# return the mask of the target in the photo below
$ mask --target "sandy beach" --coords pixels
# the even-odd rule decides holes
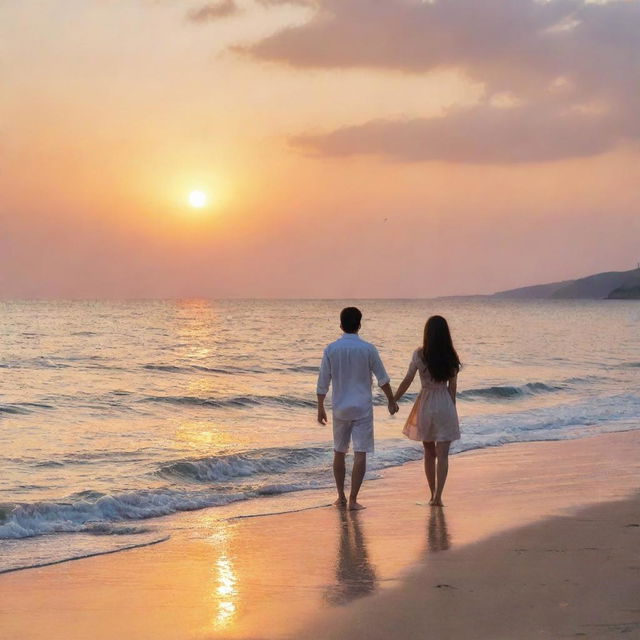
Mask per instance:
[[[488,638],[640,637],[640,430],[567,441],[516,444],[462,454],[452,458],[444,510],[424,506],[424,484],[420,462],[385,471],[384,480],[367,482],[361,497],[368,510],[349,515],[331,507],[319,507],[333,497],[320,491],[307,493],[310,509],[292,513],[219,521],[214,509],[182,515],[170,541],[155,546],[0,576],[0,625],[3,640],[114,638],[143,639],[240,638]],[[262,504],[277,510],[287,507],[283,500],[267,499]]]

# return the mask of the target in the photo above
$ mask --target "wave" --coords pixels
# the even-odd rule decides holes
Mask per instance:
[[[123,371],[124,367],[120,367],[103,364],[98,363],[108,360],[102,356],[96,355],[77,355],[79,356],[51,357],[40,356],[32,358],[7,361],[0,362],[0,368],[14,369],[64,369],[76,366],[76,363],[94,368],[115,369]]]
[[[0,540],[17,540],[45,535],[79,533],[109,536],[122,536],[145,532],[134,527],[113,527],[114,523],[162,517],[181,512],[228,505],[235,502],[299,491],[324,488],[330,485],[330,479],[323,480],[310,476],[298,481],[243,488],[236,487],[226,491],[220,491],[212,488],[195,490],[155,489],[108,495],[102,495],[99,499],[68,502],[42,501],[38,502],[7,504],[0,506]]]
[[[161,465],[154,475],[174,482],[170,487],[107,494],[88,490],[79,492],[60,501],[41,501],[30,503],[12,503],[0,505],[0,539],[21,539],[50,534],[79,533],[109,536],[126,535],[147,532],[136,526],[122,525],[123,522],[167,516],[179,512],[227,505],[233,502],[306,490],[325,488],[332,484],[330,468],[331,450],[329,446],[315,446],[304,448],[275,448],[197,459],[178,460]],[[372,472],[421,458],[422,449],[404,445],[383,450],[371,460],[369,467]],[[282,476],[283,482],[274,482],[276,476]],[[254,481],[250,484],[246,484],[246,477]]]
[[[187,368],[173,365],[151,364],[146,364],[142,367],[147,370],[156,371],[175,373],[180,373],[185,372],[188,370]]]
[[[297,407],[316,407],[316,400],[286,396],[275,396],[243,395],[220,399],[192,396],[150,396],[140,399],[139,402],[165,403],[176,405],[183,405],[209,407],[214,408],[237,407],[247,407],[263,405],[274,406]]]
[[[279,474],[290,470],[294,467],[326,456],[327,447],[309,447],[307,448],[275,448],[202,458],[181,460],[162,465],[158,472],[162,476],[176,477],[185,480],[199,482],[216,482],[233,478],[244,477],[265,474]]]
[[[234,366],[216,367],[212,367],[201,365],[190,365],[186,366],[166,364],[149,363],[142,366],[145,370],[169,373],[187,373],[200,372],[230,375],[247,374],[261,374],[276,373],[285,371],[289,372],[302,373],[317,374],[319,370],[319,366],[305,365],[295,365],[280,367],[270,367],[266,368],[260,367],[240,367]]]
[[[114,527],[114,523],[159,517],[179,512],[226,505],[236,501],[267,495],[272,495],[315,488],[322,484],[313,473],[296,478],[287,477],[287,481],[274,485],[272,477],[311,463],[322,461],[322,466],[328,468],[328,447],[309,447],[305,448],[277,448],[244,452],[199,459],[184,459],[162,464],[153,475],[172,480],[173,486],[159,489],[146,489],[110,494],[89,490],[80,491],[61,501],[42,501],[31,503],[13,503],[0,505],[0,539],[18,539],[57,533],[89,533],[95,535],[128,535],[142,531],[129,527]],[[270,483],[238,484],[221,487],[220,481],[265,475],[269,477]],[[185,483],[219,484],[215,487],[209,486],[196,489],[180,488]]]
[[[142,368],[151,371],[155,371],[169,373],[178,373],[183,374],[197,372],[211,373],[231,375],[265,373],[269,370],[258,368],[246,368],[233,366],[219,367],[212,367],[201,365],[187,365],[183,366],[179,365],[163,364],[149,363],[142,366]]]
[[[0,539],[19,539],[58,533],[91,533],[96,527],[129,520],[140,520],[168,515],[181,511],[187,511],[226,504],[246,497],[239,493],[234,495],[203,491],[197,492],[177,491],[169,489],[157,489],[155,490],[142,490],[110,495],[101,495],[98,499],[67,502],[44,501],[3,505],[0,509]]]
[[[56,369],[67,368],[71,365],[64,363],[60,358],[47,358],[43,356],[40,356],[20,362],[20,360],[12,365],[18,368],[49,368]]]
[[[171,536],[162,536],[162,537],[142,542],[129,544],[110,549],[76,554],[71,556],[66,556],[62,558],[22,565],[10,566],[6,568],[0,566],[0,574],[2,574],[36,568],[40,568],[93,557],[112,554],[125,551],[141,548],[158,544],[169,540]]]
[[[56,408],[50,405],[44,403],[28,402],[19,403],[0,404],[0,413],[17,414],[26,414],[31,413],[35,410],[44,409],[48,410]]]
[[[64,467],[68,465],[83,465],[115,461],[116,463],[125,461],[129,463],[134,462],[142,462],[146,460],[145,453],[151,449],[148,447],[140,447],[139,449],[133,450],[121,450],[117,449],[111,450],[98,449],[93,451],[88,451],[71,453],[54,459],[39,460],[35,458],[25,458],[15,459],[18,463],[29,464],[35,467],[41,467],[45,468],[50,467]],[[82,491],[77,494],[83,497],[92,492],[86,492]]]
[[[607,379],[602,376],[591,375],[589,376],[584,376],[572,377],[564,379],[563,382],[570,385],[591,384],[595,382],[601,381]]]
[[[193,365],[192,370],[208,373],[213,373],[230,375],[263,373],[266,371],[256,368],[247,368],[227,366],[228,367],[210,367],[202,365]]]
[[[564,388],[560,386],[554,386],[539,382],[533,382],[518,386],[494,386],[482,388],[464,390],[458,393],[458,398],[471,399],[481,398],[488,399],[507,399],[530,395],[535,395],[545,393],[550,393],[559,391]]]
[[[0,413],[15,414],[23,414],[30,413],[30,411],[22,407],[15,405],[0,405]]]
[[[178,365],[149,363],[142,366],[142,368],[151,371],[181,374],[199,372],[232,375],[245,374],[266,373],[268,370],[257,368],[245,368],[232,366],[220,367],[212,367],[201,365],[190,365],[184,366]]]
[[[118,526],[107,523],[100,523],[93,525],[89,525],[85,528],[85,532],[92,535],[101,536],[122,536],[139,535],[153,532],[155,530],[149,527],[131,526]]]
[[[319,371],[319,366],[307,365],[296,365],[290,366],[285,368],[286,371],[296,372],[300,373],[304,373],[317,374]]]

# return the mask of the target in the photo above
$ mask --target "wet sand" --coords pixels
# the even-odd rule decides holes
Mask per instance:
[[[0,576],[0,636],[5,640],[113,638],[176,640],[196,638],[487,638],[640,637],[640,478],[640,430],[570,441],[516,444],[453,456],[444,509],[425,507],[425,486],[420,462],[385,471],[384,480],[366,483],[361,498],[368,509],[354,514],[327,507],[286,514],[219,521],[215,509],[176,517],[177,530],[168,542],[145,548]],[[300,500],[319,505],[334,496],[311,491]],[[272,499],[274,509],[283,503]]]
[[[575,514],[555,518],[497,535],[447,554],[432,555],[424,569],[407,579],[401,587],[381,596],[362,601],[349,610],[327,618],[317,619],[304,631],[303,638],[324,640],[349,638],[354,640],[400,638],[408,640],[429,638],[440,639],[518,640],[540,638],[640,638],[640,492],[627,500],[601,504],[580,510]],[[442,538],[435,536],[430,552],[443,551],[447,546],[439,546]]]

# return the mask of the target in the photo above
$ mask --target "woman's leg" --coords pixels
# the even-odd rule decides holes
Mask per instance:
[[[436,477],[436,492],[433,501],[433,505],[438,506],[443,506],[442,501],[442,495],[446,481],[448,472],[448,458],[450,443],[449,441],[444,441],[435,443],[437,464]]]
[[[424,452],[424,465],[425,473],[431,494],[430,498],[430,502],[433,501],[436,488],[436,448],[434,442],[423,442]]]

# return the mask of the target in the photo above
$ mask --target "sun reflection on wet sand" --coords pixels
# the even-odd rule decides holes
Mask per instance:
[[[214,621],[214,625],[216,629],[224,628],[231,624],[237,611],[236,599],[238,595],[237,586],[237,579],[232,562],[228,556],[224,555],[217,560],[215,567],[216,573],[216,579],[218,584],[215,590],[215,596],[217,600],[217,614]]]
[[[212,520],[206,524],[213,532],[207,539],[217,556],[213,564],[211,573],[212,579],[212,586],[210,593],[214,611],[212,622],[213,629],[217,631],[229,628],[234,622],[239,610],[239,578],[233,557],[233,553],[231,549],[234,535],[232,526],[223,520]]]

